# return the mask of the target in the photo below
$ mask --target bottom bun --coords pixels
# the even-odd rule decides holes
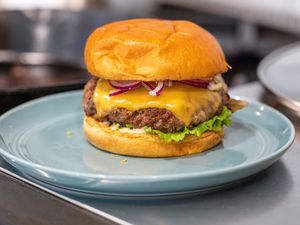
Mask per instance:
[[[223,130],[219,132],[206,131],[200,138],[194,135],[187,135],[183,141],[177,142],[167,142],[161,139],[156,134],[138,133],[127,133],[112,129],[108,126],[102,123],[100,123],[91,117],[85,117],[83,127],[84,132],[89,142],[93,145],[102,150],[122,155],[144,157],[173,157],[187,155],[201,152],[209,149],[217,145],[221,141],[224,136]]]

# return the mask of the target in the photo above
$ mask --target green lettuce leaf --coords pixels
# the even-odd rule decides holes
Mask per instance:
[[[125,124],[123,125],[119,123],[115,122],[113,122],[113,124],[117,129],[126,128],[132,129],[133,127],[133,125],[131,124]]]
[[[182,131],[173,133],[165,133],[161,131],[157,130],[154,130],[150,127],[144,127],[145,132],[153,134],[157,134],[160,138],[168,142],[169,142],[173,141],[178,142],[183,140],[187,134],[192,134],[197,136],[201,136],[205,131],[221,131],[223,124],[227,126],[228,128],[231,124],[231,119],[230,121],[231,112],[228,108],[224,106],[221,113],[206,121],[199,124],[192,129],[188,129],[186,126]]]
[[[131,124],[125,124],[125,126],[124,127],[132,129],[133,127],[133,125]]]

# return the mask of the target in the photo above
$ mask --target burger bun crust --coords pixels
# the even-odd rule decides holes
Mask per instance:
[[[97,121],[91,117],[86,116],[84,120],[83,129],[87,139],[91,144],[100,149],[105,151],[128,156],[146,157],[150,157],[154,158],[159,157],[172,157],[188,155],[205,151],[219,144],[224,136],[223,130],[219,132],[207,131],[200,137],[193,135],[187,135],[183,141],[177,142],[167,142],[161,139],[156,134],[138,133],[126,133],[111,129],[110,127]]]
[[[85,61],[88,71],[94,76],[109,80],[136,80],[149,81],[172,80],[208,79],[218,74],[226,72],[228,68],[222,49],[216,39],[207,31],[198,25],[189,21],[177,20],[171,20],[149,19],[134,19],[115,22],[97,28],[88,38],[85,48]]]

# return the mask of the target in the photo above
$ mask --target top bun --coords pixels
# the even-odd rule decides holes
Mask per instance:
[[[228,67],[222,50],[216,39],[207,31],[201,27],[189,21],[149,19],[132,19],[108,24],[98,28],[91,34],[87,41],[85,48],[85,61],[88,71],[95,76],[110,80],[140,80],[147,81],[170,80],[207,79],[219,74],[227,71]]]

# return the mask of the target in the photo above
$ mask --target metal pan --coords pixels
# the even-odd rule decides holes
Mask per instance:
[[[34,98],[53,93],[82,88],[84,84],[90,77],[84,68],[82,60],[77,58],[62,58],[58,56],[45,53],[32,52],[24,53],[19,53],[11,51],[0,51],[0,113],[2,113],[16,105]]]
[[[274,94],[279,102],[290,109],[298,113],[300,112],[300,78],[299,74],[300,68],[300,42],[298,42],[293,44],[286,46],[275,51],[263,59],[258,68],[258,77],[261,82],[267,90]]]

